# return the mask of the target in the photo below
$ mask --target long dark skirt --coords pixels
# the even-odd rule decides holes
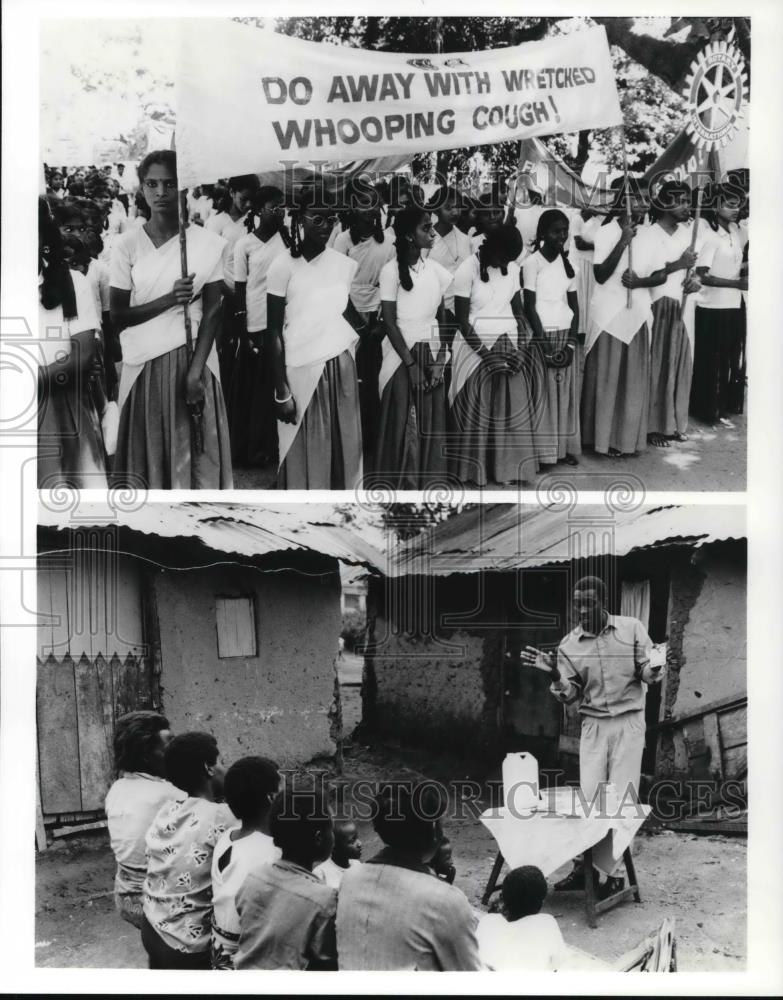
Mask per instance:
[[[534,425],[537,459],[542,463],[553,464],[569,455],[576,456],[581,455],[580,412],[580,359],[576,344],[571,341],[568,329],[546,330],[545,353],[550,356],[571,357],[570,364],[564,367],[554,367],[547,364],[542,352],[541,364],[544,374],[543,393],[535,416]]]
[[[358,381],[354,359],[350,351],[345,351],[326,363],[323,373],[304,415],[296,436],[279,469],[278,489],[308,489],[337,490],[352,489],[357,486],[362,474],[362,443]]]
[[[623,454],[631,454],[646,449],[649,403],[649,330],[645,322],[628,346],[607,332],[601,332],[586,357],[581,410],[583,443],[603,455],[612,449]]]
[[[231,489],[233,482],[228,424],[221,386],[209,368],[205,367],[203,376],[206,388],[202,422],[204,449],[199,455],[193,446],[190,413],[185,403],[184,384],[188,368],[187,349],[184,345],[147,363],[136,379],[121,411],[113,478],[116,483],[147,489]]]
[[[651,336],[650,381],[650,396],[648,432],[670,436],[686,433],[688,425],[688,411],[693,369],[693,362],[688,334],[682,319],[680,302],[667,296],[656,301],[653,305],[653,324]]]
[[[238,338],[235,344],[235,357],[230,366],[231,371],[230,380],[226,392],[226,406],[230,432],[232,461],[241,466],[262,466],[277,461],[277,432],[274,405],[274,380],[266,331],[260,331]]]
[[[449,470],[462,482],[473,482],[481,486],[533,481],[537,470],[533,425],[537,388],[541,383],[541,371],[536,371],[538,352],[527,352],[525,365],[518,374],[494,373],[482,364],[468,378],[454,401],[451,412],[453,425],[449,433]],[[510,337],[504,334],[491,349],[492,354],[507,354],[514,350]]]
[[[359,313],[369,329],[361,337],[356,349],[356,365],[359,382],[359,388],[364,464],[366,472],[372,468],[380,409],[378,381],[382,360],[382,347],[385,331],[378,321],[378,311],[369,313]]]
[[[422,489],[433,483],[444,483],[447,474],[446,443],[446,400],[444,383],[428,392],[418,393],[418,399],[412,390],[405,365],[401,364],[385,387],[382,395],[374,466],[371,482],[386,485],[394,489]],[[431,365],[432,361],[429,344],[419,343],[413,346],[411,353],[422,366]]]
[[[55,386],[47,393],[39,394],[38,419],[38,454],[37,459],[38,489],[50,489],[65,486],[76,489],[105,489],[107,485],[105,453],[100,422],[89,384],[86,378],[75,385]]]
[[[737,309],[709,309],[697,307],[695,311],[695,343],[693,377],[690,399],[690,413],[708,423],[715,423],[719,418],[744,412],[746,319],[744,306]]]

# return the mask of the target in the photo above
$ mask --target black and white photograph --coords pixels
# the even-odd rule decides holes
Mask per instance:
[[[581,489],[602,490],[618,463],[646,490],[739,491],[745,490],[749,184],[750,18],[580,17],[273,17],[42,21],[40,35],[41,141],[39,235],[41,374],[39,381],[38,487],[297,490],[533,488],[556,469]]]
[[[734,971],[746,962],[747,708],[745,604],[747,569],[744,507],[429,504],[259,506],[199,503],[157,504],[125,511],[84,503],[78,511],[41,508],[39,522],[37,963],[45,967],[300,969],[469,971]]]
[[[0,289],[0,965],[9,994],[783,996],[783,803],[777,766],[783,686],[776,643],[783,588],[781,485],[783,338],[779,337],[783,137],[775,116],[783,82],[783,7],[768,0],[690,10],[607,1],[592,14],[551,0],[537,13],[510,3],[321,4],[8,0],[3,4],[2,273]]]

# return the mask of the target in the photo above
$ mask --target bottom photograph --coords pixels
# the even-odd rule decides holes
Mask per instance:
[[[80,503],[67,509],[42,493],[38,528],[36,965],[64,968],[691,972],[746,968],[747,752],[746,600],[747,562],[744,506],[651,506],[609,497],[603,504],[319,503]]]

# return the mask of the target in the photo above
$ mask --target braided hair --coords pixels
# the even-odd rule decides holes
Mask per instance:
[[[499,267],[502,275],[506,276],[508,272],[508,263],[518,257],[522,251],[523,245],[522,237],[515,225],[509,224],[504,224],[490,229],[478,249],[478,257],[481,281],[485,283],[489,281],[488,269],[492,261],[500,260]]]
[[[348,230],[350,234],[351,240],[354,245],[358,244],[361,240],[358,230],[359,224],[361,220],[357,210],[353,210],[347,213]],[[378,244],[383,244],[385,238],[380,211],[373,211],[373,225],[372,236]]]
[[[75,290],[65,254],[65,249],[59,228],[51,215],[45,199],[41,198],[39,202],[38,221],[39,245],[39,271],[42,275],[42,283],[40,289],[40,303],[46,310],[62,306],[64,320],[74,319],[77,315]]]
[[[252,233],[257,227],[260,214],[264,206],[269,202],[284,199],[284,193],[274,185],[264,185],[259,188],[253,198],[245,223],[248,233]],[[280,217],[276,231],[280,234],[286,247],[290,248],[292,242],[290,234],[283,218]]]
[[[564,212],[558,209],[548,209],[542,213],[538,221],[536,234],[533,246],[533,253],[540,252],[542,246],[545,241],[546,234],[554,223],[564,221],[568,226],[568,219]],[[566,275],[570,279],[575,278],[575,272],[569,260],[567,251],[563,248],[560,253]]]
[[[393,226],[396,239],[396,252],[400,284],[404,290],[410,291],[413,285],[408,258],[408,239],[412,237],[424,218],[429,218],[430,213],[423,209],[412,205],[404,208],[395,214]]]
[[[290,232],[291,241],[289,248],[292,258],[299,258],[302,254],[302,235],[300,229],[303,215],[309,210],[317,207],[317,199],[315,187],[311,183],[302,186],[294,196],[290,214],[291,221]]]

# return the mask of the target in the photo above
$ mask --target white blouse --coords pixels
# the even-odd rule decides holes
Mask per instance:
[[[517,325],[511,305],[514,295],[520,292],[519,266],[513,261],[507,265],[507,275],[503,275],[500,268],[492,267],[487,268],[488,281],[482,282],[478,257],[473,255],[460,265],[455,274],[453,289],[454,296],[470,300],[469,321],[484,344],[490,348],[503,333],[513,333],[515,338]]]
[[[90,282],[80,271],[71,270],[75,295],[76,317],[66,320],[61,306],[46,310],[39,300],[39,337],[41,364],[48,365],[71,354],[70,338],[76,334],[90,330],[99,330],[101,324]],[[39,276],[39,286],[43,281]]]
[[[440,340],[436,322],[437,311],[447,288],[452,285],[452,275],[440,264],[427,258],[410,267],[412,286],[410,291],[403,289],[400,283],[397,259],[391,260],[381,269],[380,280],[381,301],[396,302],[397,310],[397,324],[409,348],[420,341],[433,342]]]
[[[577,288],[576,276],[569,279],[560,253],[550,263],[540,251],[531,254],[524,260],[523,267],[524,289],[536,293],[535,307],[544,330],[560,330],[570,328],[574,313],[568,303],[567,296],[569,292],[576,292]]]
[[[427,256],[447,269],[451,274],[455,274],[460,265],[472,254],[471,238],[460,230],[457,226],[453,226],[451,231],[444,236],[435,232],[435,241]],[[445,297],[445,307],[453,313],[454,307],[454,290],[450,288],[448,293]]]
[[[697,264],[697,268],[707,268],[712,276],[728,279],[737,279],[740,272],[744,247],[747,237],[736,223],[730,223],[727,231],[720,227],[715,231],[705,226],[705,240]],[[703,285],[698,302],[699,307],[713,309],[739,309],[742,301],[742,293],[739,289],[718,287]]]
[[[643,325],[652,321],[651,297],[649,288],[636,288],[631,293],[631,307],[627,306],[628,290],[622,285],[622,275],[629,266],[629,248],[626,246],[614,271],[602,285],[596,281],[590,308],[590,323],[598,332],[605,331],[628,343]],[[647,277],[654,271],[656,258],[649,240],[644,239],[644,231],[640,226],[632,242],[632,260],[634,272],[640,277]],[[621,226],[613,219],[598,229],[595,237],[594,256],[594,266],[602,263],[608,258],[620,239],[622,233]],[[595,338],[588,334],[588,339],[592,342]]]
[[[267,276],[270,265],[278,255],[286,252],[287,248],[280,233],[276,232],[270,239],[264,242],[252,233],[240,238],[234,246],[234,282],[246,283],[246,296],[247,326],[248,332],[259,332],[265,330],[267,325]]]

